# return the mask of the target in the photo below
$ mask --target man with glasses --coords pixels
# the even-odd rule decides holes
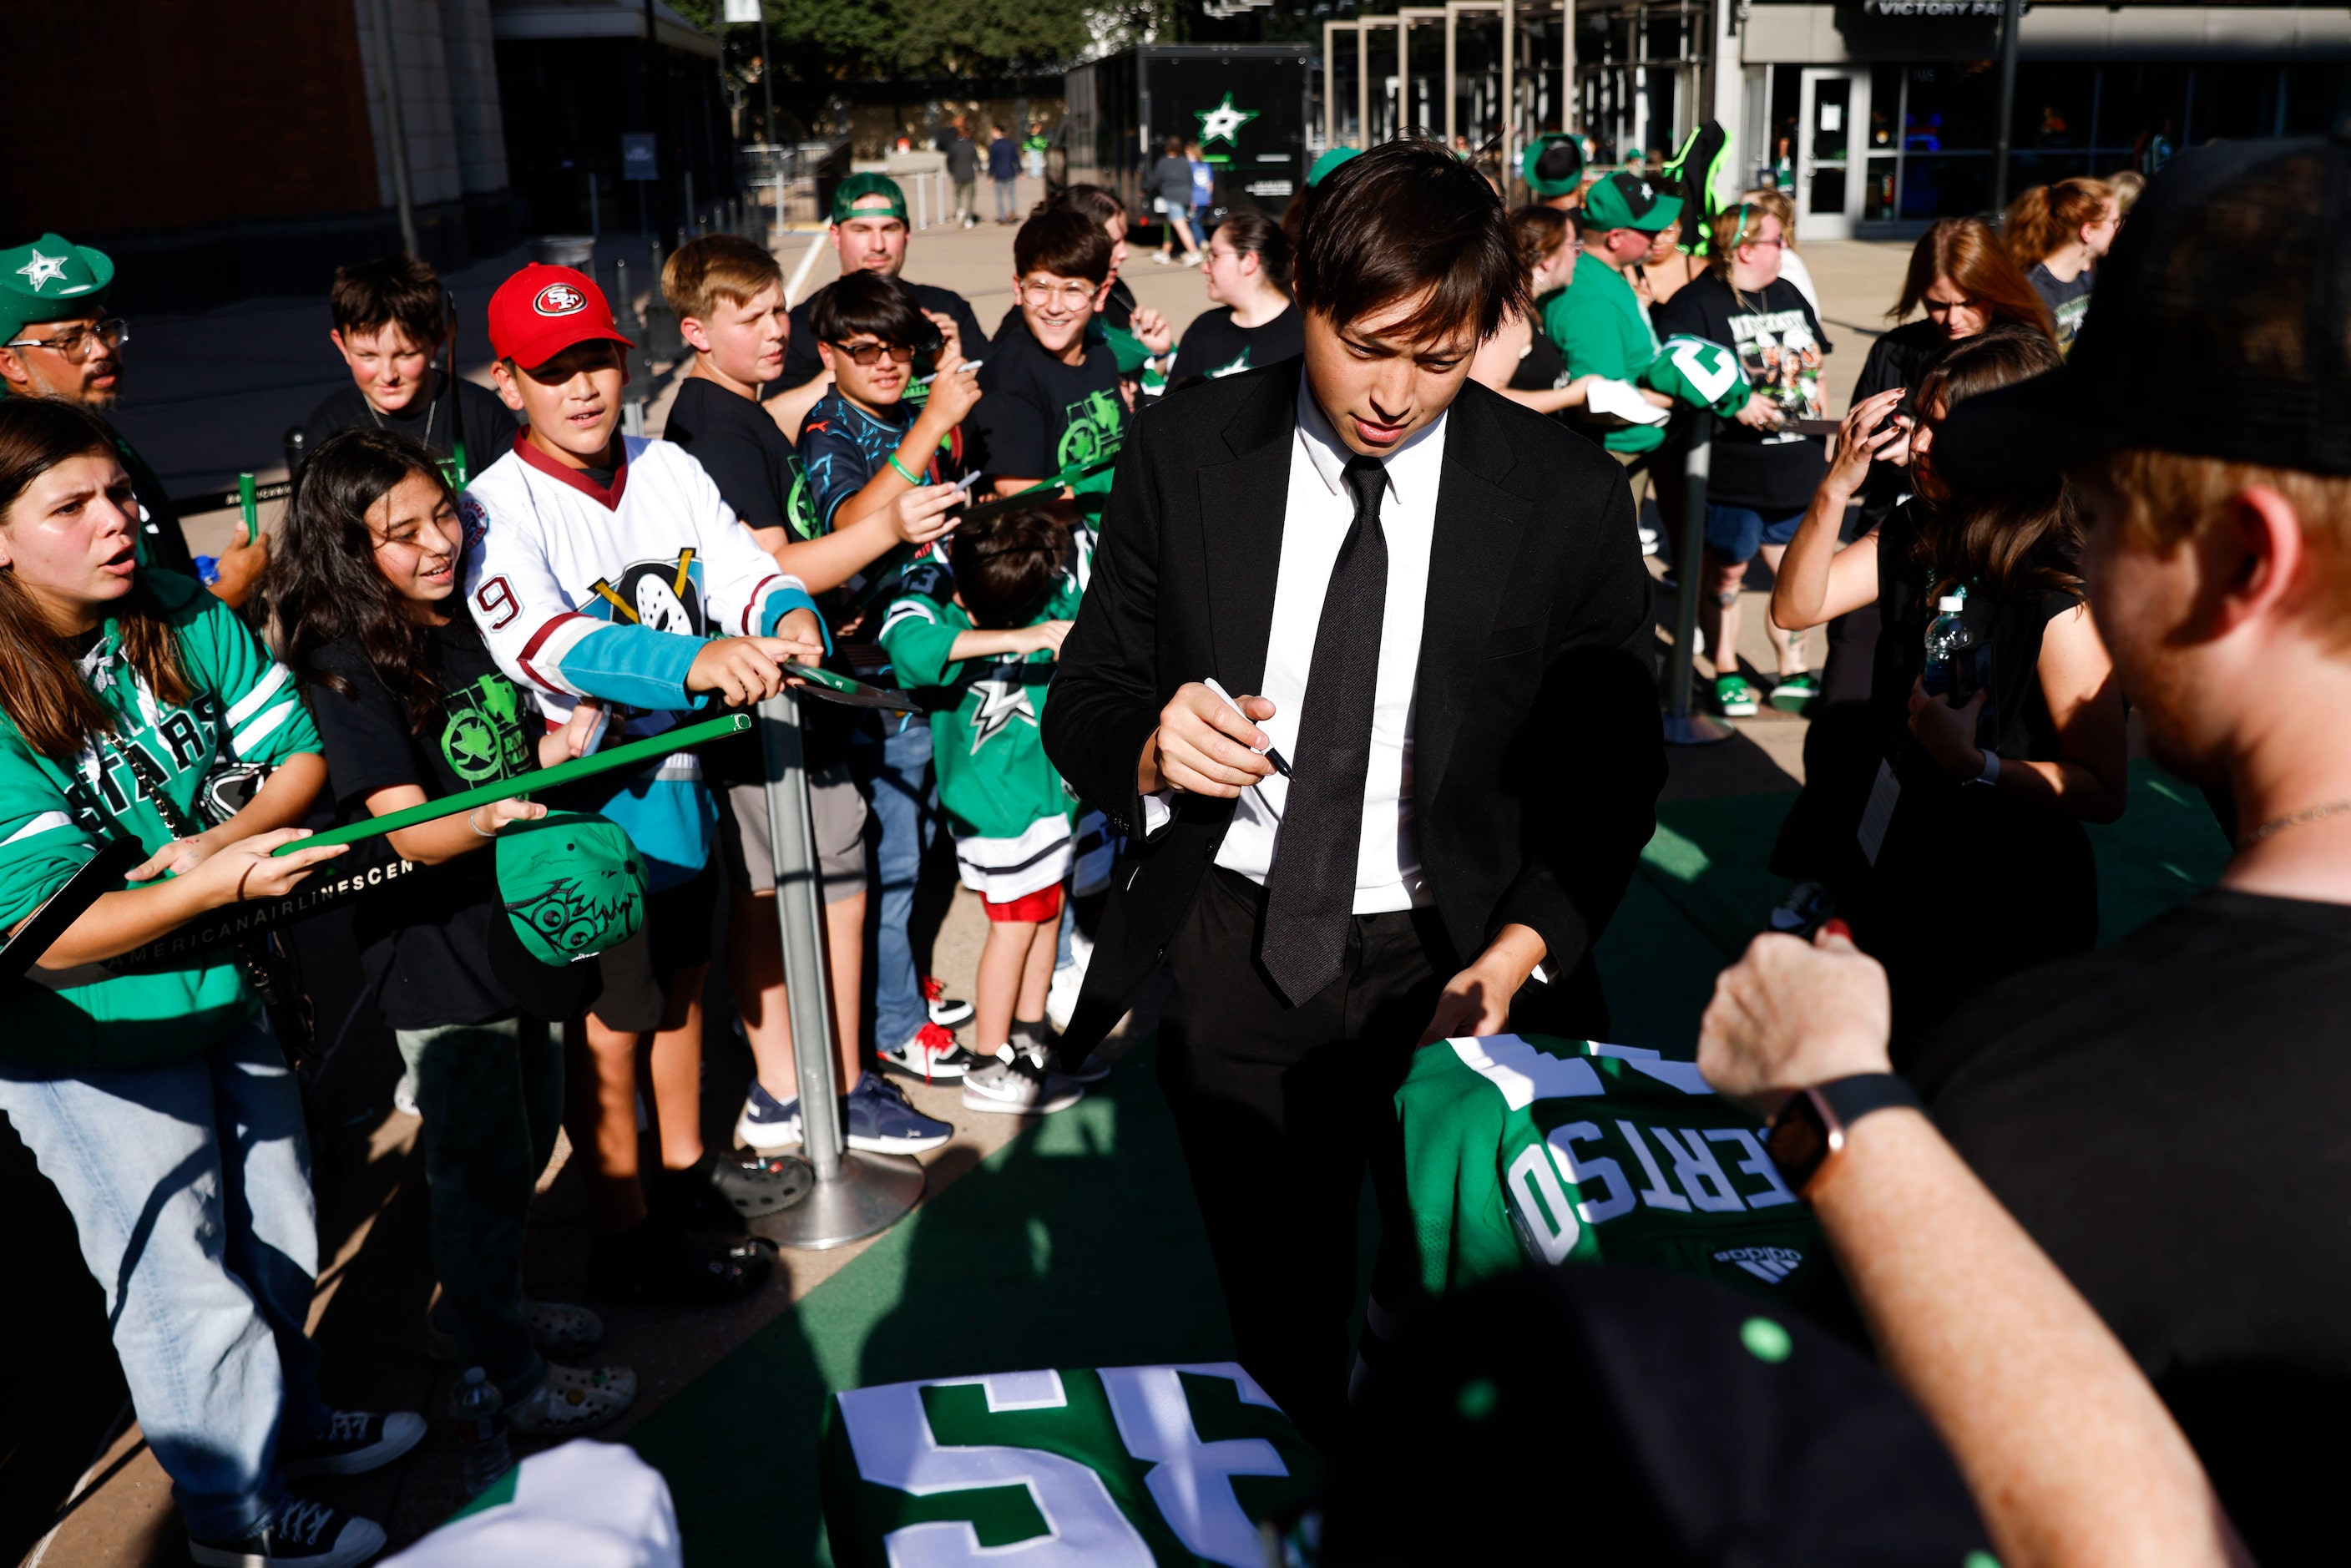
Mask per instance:
[[[121,350],[130,338],[126,323],[108,310],[107,297],[116,269],[108,255],[49,233],[31,244],[0,253],[0,385],[8,396],[57,398],[107,416],[120,401],[124,369]],[[177,512],[156,473],[117,432],[117,447],[141,506],[142,526],[138,544],[141,562],[193,576],[196,570]],[[266,561],[266,541],[245,542],[236,529],[220,557],[213,591],[230,605],[240,605]]]
[[[876,172],[858,172],[842,181],[833,195],[828,237],[837,256],[841,277],[865,270],[898,279],[906,264],[909,233],[908,208],[904,191],[893,180]],[[790,333],[782,371],[768,407],[788,434],[795,434],[831,378],[817,350],[812,312],[818,296],[799,304],[789,313]],[[907,286],[946,349],[967,360],[978,360],[986,354],[989,340],[964,298],[950,289],[908,281]]]
[[[1117,357],[1108,343],[1086,331],[1109,285],[1113,245],[1101,225],[1083,214],[1062,206],[1043,211],[1025,222],[1014,241],[1019,321],[1007,321],[978,380],[987,396],[973,420],[973,461],[987,473],[997,496],[1008,496],[1061,474],[1104,464],[1102,473],[1084,476],[1098,492],[1107,490],[1107,460],[1120,448],[1127,410],[1120,391]]]

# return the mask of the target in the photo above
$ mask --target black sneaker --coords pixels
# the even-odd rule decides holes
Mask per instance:
[[[426,1434],[426,1423],[419,1414],[407,1412],[387,1413],[332,1411],[326,1431],[304,1441],[281,1443],[278,1457],[278,1471],[287,1479],[361,1474],[381,1468],[412,1450]]]
[[[766,1245],[750,1238],[723,1242],[666,1229],[651,1218],[622,1235],[598,1236],[591,1249],[588,1277],[590,1292],[604,1299],[632,1302],[663,1301],[692,1305],[732,1303],[754,1292],[768,1279],[773,1256]]]
[[[355,1568],[380,1554],[387,1540],[381,1525],[313,1500],[289,1500],[266,1524],[235,1542],[211,1544],[189,1538],[189,1556],[197,1568]]]
[[[664,1171],[653,1181],[652,1208],[682,1228],[711,1223],[738,1228],[741,1221],[778,1213],[804,1197],[808,1183],[790,1169],[755,1155],[747,1159],[707,1153],[697,1165],[680,1171]]]

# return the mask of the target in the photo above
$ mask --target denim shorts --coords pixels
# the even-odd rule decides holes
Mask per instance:
[[[1792,540],[1804,514],[1802,509],[1772,519],[1751,508],[1708,504],[1705,512],[1704,540],[1707,549],[1728,561],[1742,563],[1753,558],[1762,544],[1785,545]]]

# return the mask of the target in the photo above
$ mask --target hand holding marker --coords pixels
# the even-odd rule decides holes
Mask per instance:
[[[1291,777],[1291,767],[1270,740],[1266,746],[1249,748],[1269,760],[1278,773],[1286,779]],[[1236,714],[1253,725],[1257,722],[1249,719],[1235,698],[1213,677],[1205,677],[1202,683]]]

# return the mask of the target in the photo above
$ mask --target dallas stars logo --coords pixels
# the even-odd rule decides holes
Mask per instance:
[[[1009,727],[1017,719],[1026,720],[1033,728],[1038,723],[1036,712],[1029,698],[1026,682],[1021,678],[1025,666],[1018,664],[999,664],[995,677],[975,682],[972,688],[980,702],[972,717],[973,736],[972,755],[976,755],[988,740]]]
[[[1231,93],[1228,91],[1219,106],[1212,110],[1194,112],[1201,125],[1199,141],[1204,149],[1212,141],[1222,141],[1229,147],[1237,145],[1237,133],[1247,122],[1259,117],[1259,111],[1240,110],[1234,106]]]
[[[27,265],[16,270],[19,276],[26,277],[33,292],[38,294],[47,282],[64,280],[67,256],[47,256],[36,248],[29,252],[31,259]]]

